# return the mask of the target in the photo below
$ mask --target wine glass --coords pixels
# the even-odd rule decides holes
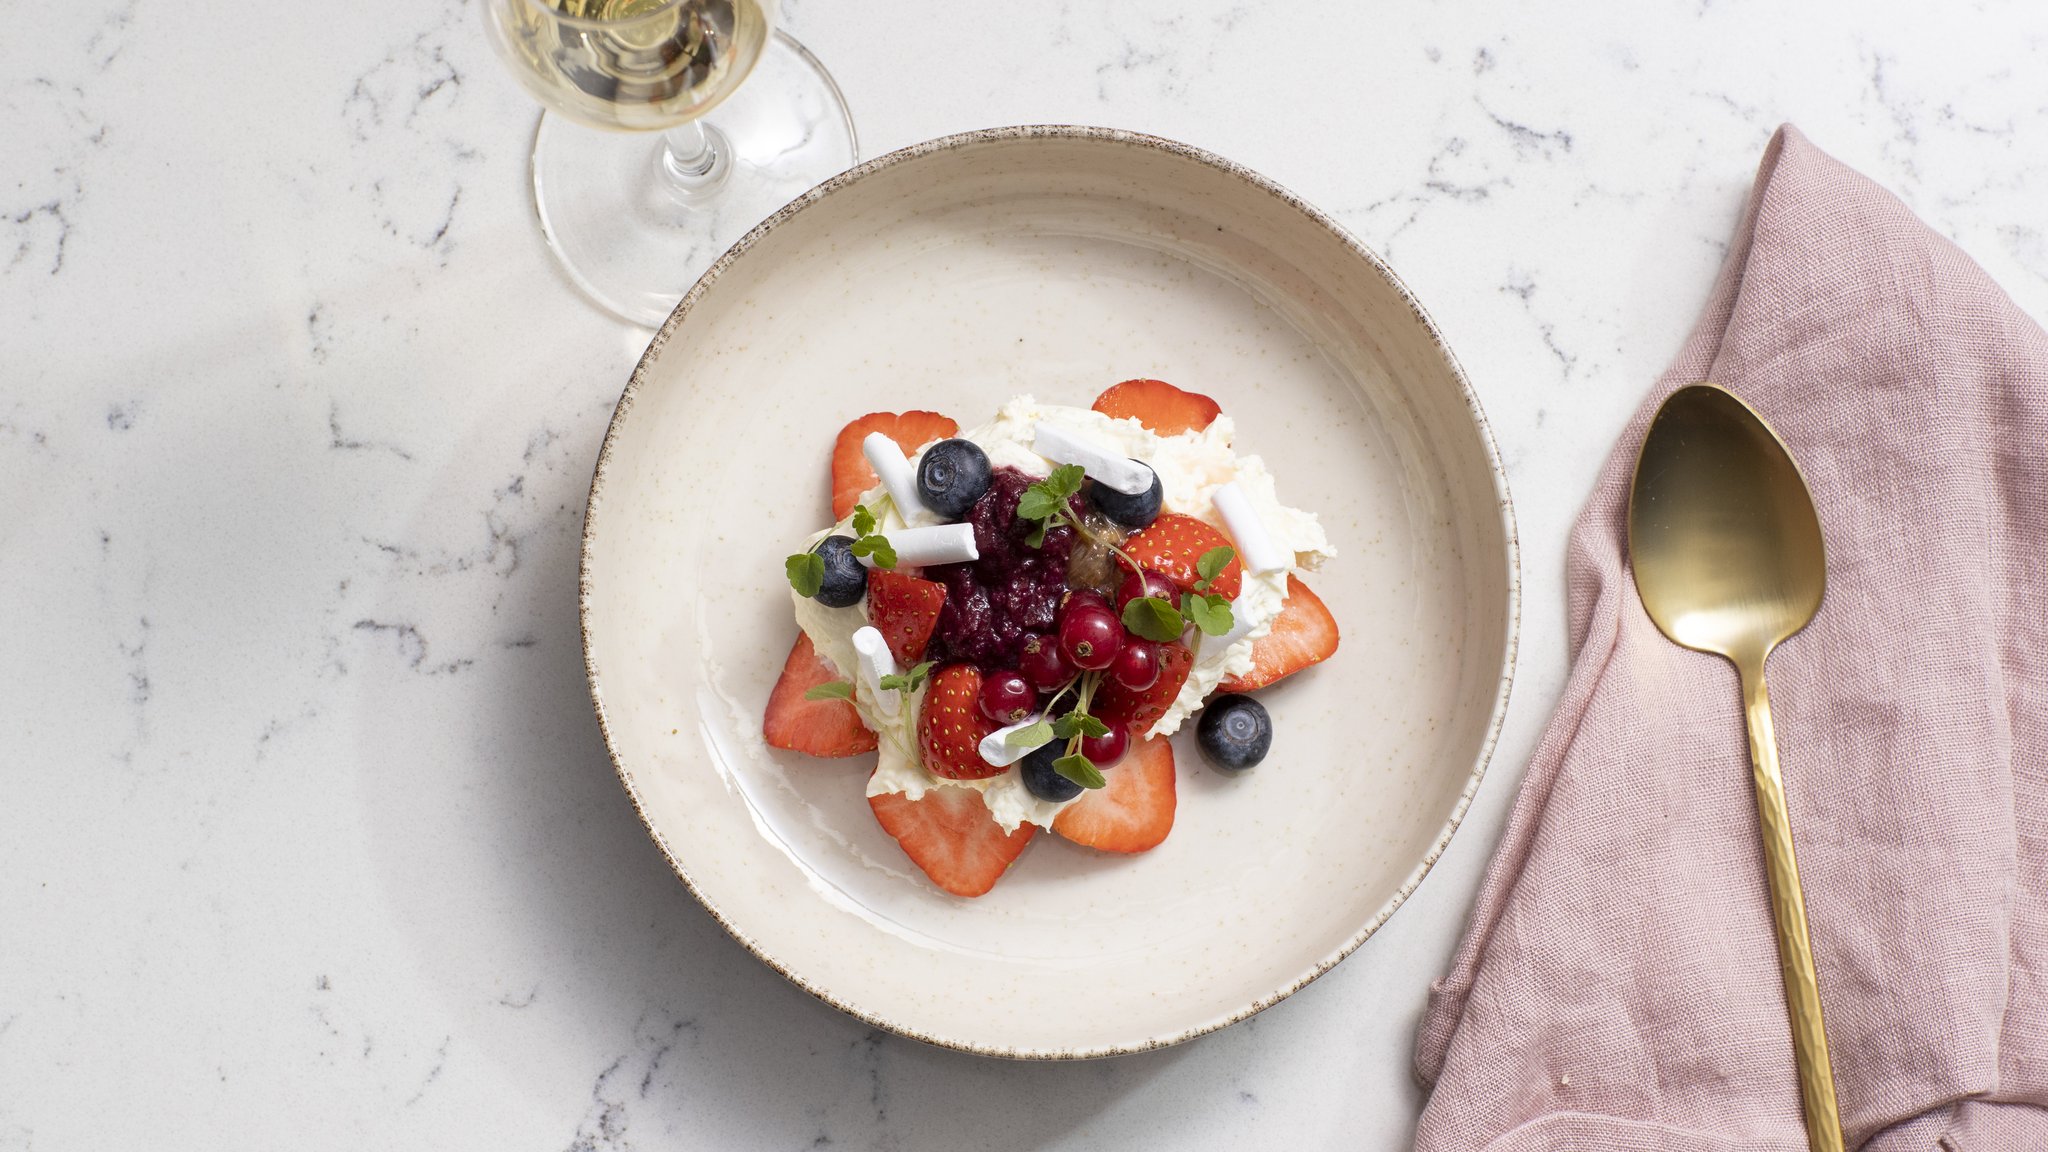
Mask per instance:
[[[856,162],[858,145],[843,99],[827,71],[797,41],[774,27],[778,0],[486,0],[490,39],[525,87],[546,106],[535,139],[531,167],[537,212],[549,246],[575,284],[609,311],[646,327],[660,326],[690,283],[741,234],[805,189]]]

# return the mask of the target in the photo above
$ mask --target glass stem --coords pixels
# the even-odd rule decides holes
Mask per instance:
[[[698,121],[690,120],[664,131],[658,165],[664,182],[671,193],[682,199],[705,195],[722,185],[730,169],[729,146],[715,129],[708,129]]]

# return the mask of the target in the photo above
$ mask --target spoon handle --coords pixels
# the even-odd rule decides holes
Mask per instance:
[[[1766,686],[1760,667],[1742,670],[1747,728],[1778,946],[1809,1144],[1813,1152],[1841,1152],[1844,1146],[1808,928]]]

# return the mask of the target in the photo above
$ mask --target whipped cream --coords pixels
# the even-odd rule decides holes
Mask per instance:
[[[1225,500],[1237,518],[1251,512],[1274,553],[1291,558],[1291,565],[1243,575],[1243,587],[1232,606],[1236,625],[1227,637],[1198,637],[1189,678],[1164,714],[1144,736],[1167,736],[1177,730],[1224,678],[1251,670],[1253,642],[1268,634],[1284,603],[1289,572],[1315,569],[1335,553],[1315,514],[1280,504],[1273,478],[1260,457],[1233,452],[1234,423],[1221,414],[1205,429],[1160,437],[1134,419],[1110,417],[1090,409],[1040,404],[1027,394],[1000,406],[993,420],[959,434],[981,447],[995,467],[1011,466],[1031,476],[1047,476],[1053,464],[1033,449],[1041,424],[1117,455],[1146,462],[1162,481],[1163,510],[1199,518],[1229,533],[1228,523],[1215,502],[1220,488],[1235,485]],[[1042,801],[1025,789],[1017,766],[982,780],[950,780],[934,776],[921,765],[916,722],[923,703],[923,687],[906,699],[881,700],[897,690],[876,691],[861,674],[852,635],[868,624],[863,603],[847,608],[830,608],[792,592],[795,618],[818,652],[855,685],[853,703],[878,738],[879,760],[866,794],[902,793],[913,801],[935,786],[969,787],[981,791],[992,815],[1007,832],[1026,822],[1048,828],[1064,804]],[[862,496],[884,531],[911,527],[880,484]],[[850,534],[851,517],[812,537],[811,544],[829,534]],[[910,460],[912,475],[921,455]]]

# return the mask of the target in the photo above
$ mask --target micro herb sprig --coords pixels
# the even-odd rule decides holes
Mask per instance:
[[[1106,736],[1110,729],[1104,722],[1086,711],[1102,674],[1090,672],[1076,676],[1060,689],[1048,703],[1041,719],[1010,734],[1005,740],[1006,746],[1019,750],[1034,750],[1057,740],[1066,741],[1065,753],[1053,762],[1054,770],[1070,781],[1088,789],[1104,788],[1106,781],[1098,767],[1079,751],[1083,738]],[[1075,707],[1066,713],[1047,720],[1057,705],[1070,691],[1078,693]]]
[[[935,661],[924,661],[913,667],[908,673],[883,675],[878,681],[878,687],[882,690],[895,690],[901,692],[914,692],[925,682],[936,663]]]
[[[877,683],[879,689],[885,691],[914,692],[924,684],[935,664],[932,660],[915,665],[908,673],[893,673],[880,677]],[[854,695],[854,685],[849,681],[837,680],[823,683],[807,690],[803,697],[807,700],[851,699]]]
[[[1065,524],[1081,532],[1082,527],[1069,502],[1080,490],[1085,479],[1084,469],[1079,465],[1068,464],[1055,467],[1047,477],[1030,485],[1019,499],[1017,517],[1036,523],[1025,542],[1034,549],[1042,546],[1048,529],[1058,524]]]
[[[1086,540],[1109,551],[1134,572],[1142,571],[1137,561],[1121,548],[1116,538],[1105,536],[1089,526],[1085,520],[1075,514],[1069,501],[1080,491],[1086,478],[1082,465],[1069,464],[1056,467],[1045,479],[1030,485],[1020,497],[1017,514],[1020,519],[1036,522],[1025,541],[1032,548],[1041,547],[1047,532],[1052,526],[1065,525]]]
[[[1213,590],[1214,582],[1236,555],[1234,549],[1226,545],[1207,550],[1197,561],[1197,579],[1190,590],[1182,595],[1178,606],[1158,597],[1137,597],[1126,604],[1122,617],[1125,628],[1146,639],[1163,643],[1178,639],[1190,621],[1205,634],[1219,636],[1228,634],[1234,625],[1231,601]]]
[[[897,554],[886,536],[876,531],[878,518],[866,505],[858,505],[854,511],[851,526],[856,537],[849,550],[854,557],[869,557],[877,568],[892,569],[897,565]],[[815,550],[790,555],[785,558],[785,573],[790,586],[800,595],[808,598],[817,596],[823,585],[825,567],[823,557]]]
[[[1004,741],[1005,746],[1014,750],[1032,750],[1051,742],[1056,737],[1051,723],[1042,718],[1009,734]]]
[[[887,537],[876,532],[876,516],[864,505],[856,505],[851,525],[857,537],[850,550],[855,557],[866,557],[872,559],[876,567],[892,570],[898,561],[895,551]]]
[[[1197,578],[1191,591],[1183,594],[1181,607],[1184,614],[1190,617],[1205,634],[1225,635],[1233,628],[1231,600],[1212,590],[1214,583],[1236,556],[1234,547],[1221,545],[1204,553],[1197,561]]]
[[[1088,672],[1078,677],[1078,695],[1074,709],[1052,721],[1052,737],[1067,741],[1064,755],[1053,761],[1052,768],[1062,777],[1086,789],[1100,789],[1107,783],[1097,765],[1080,751],[1083,738],[1107,736],[1109,727],[1088,712],[1095,691],[1102,679],[1102,672]]]

